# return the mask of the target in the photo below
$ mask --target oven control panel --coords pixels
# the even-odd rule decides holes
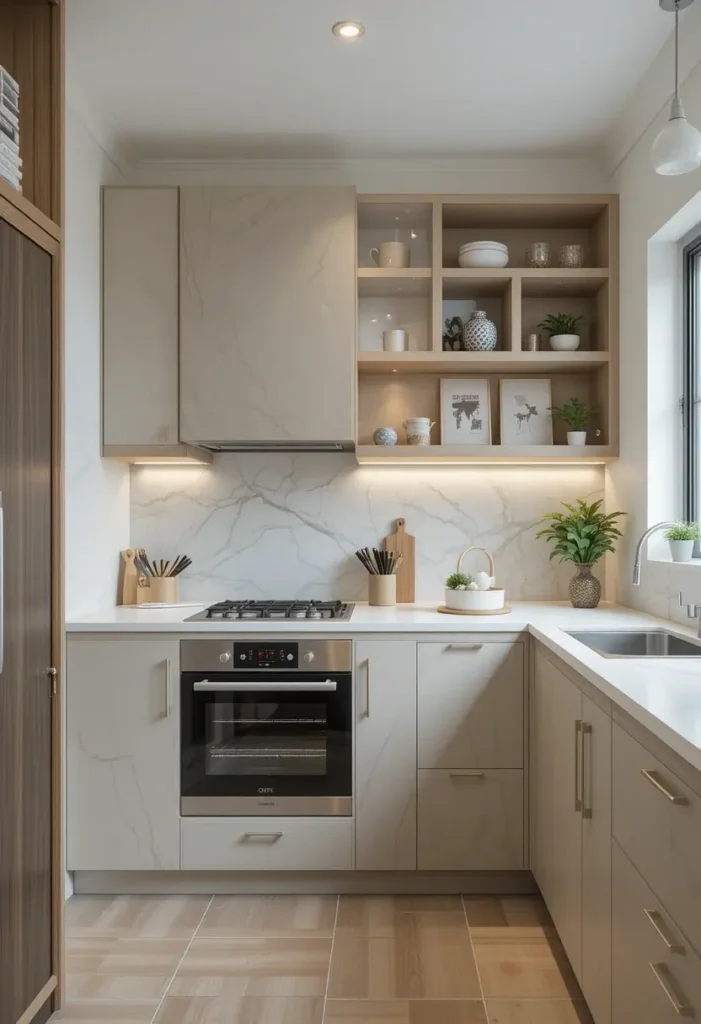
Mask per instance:
[[[298,643],[285,642],[234,642],[234,668],[257,669],[297,669],[299,665]]]

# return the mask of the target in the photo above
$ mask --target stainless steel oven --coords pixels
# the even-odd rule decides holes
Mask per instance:
[[[350,641],[304,641],[264,638],[259,635],[232,640],[181,640],[181,814],[186,815],[291,815],[295,816],[348,815],[352,814],[352,645]]]

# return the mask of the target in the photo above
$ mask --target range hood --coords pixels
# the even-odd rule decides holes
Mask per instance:
[[[192,442],[198,446],[213,453],[277,452],[296,453],[352,452],[355,447],[354,442],[349,441],[260,441],[204,441]]]

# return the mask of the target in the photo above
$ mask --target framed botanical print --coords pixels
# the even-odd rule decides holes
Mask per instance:
[[[491,422],[489,381],[485,379],[447,378],[440,381],[441,412],[441,444],[446,445],[491,445]]]
[[[501,444],[505,446],[533,446],[553,444],[553,434],[550,408],[552,403],[551,394],[551,382],[547,379],[510,379],[500,381]]]

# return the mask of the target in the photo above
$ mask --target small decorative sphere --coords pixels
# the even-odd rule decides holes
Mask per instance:
[[[477,583],[473,581],[468,585],[467,589],[471,591],[475,591],[479,590],[479,587]]]
[[[467,588],[465,584],[459,584],[455,589],[458,591],[465,591]]]
[[[392,446],[397,444],[398,438],[397,432],[392,427],[380,427],[373,433],[373,440],[375,445],[384,446]]]

